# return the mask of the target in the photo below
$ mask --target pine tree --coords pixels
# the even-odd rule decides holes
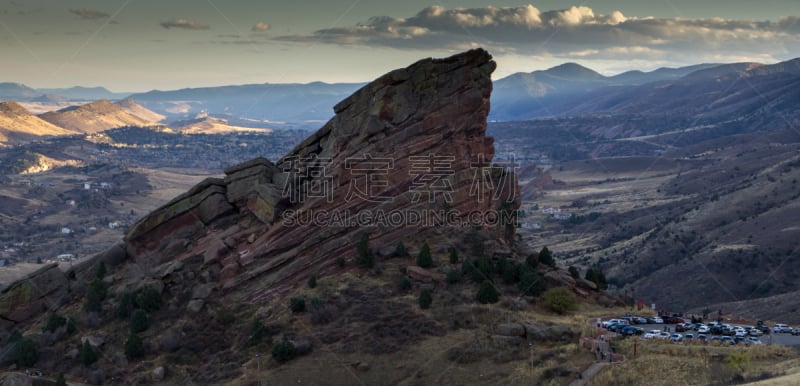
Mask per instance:
[[[102,302],[105,298],[107,294],[107,289],[106,285],[101,279],[95,278],[89,285],[86,296],[85,310],[88,312],[98,312],[102,311]]]
[[[357,254],[356,259],[357,265],[361,268],[372,268],[374,265],[374,257],[371,249],[369,245],[369,235],[365,233],[361,238],[357,245]]]
[[[160,308],[161,302],[161,296],[159,292],[154,288],[149,285],[145,285],[140,291],[136,298],[136,302],[138,306],[148,312],[156,310]]]
[[[530,296],[537,296],[541,294],[544,290],[544,282],[542,278],[538,272],[531,270],[527,270],[521,274],[520,282],[518,285],[519,290],[524,294]]]
[[[398,257],[404,257],[408,255],[407,250],[402,240],[400,241],[399,241],[395,249],[394,255]]]
[[[598,289],[607,289],[607,282],[605,277],[603,273],[599,269],[595,268],[591,268],[587,270],[585,275],[585,279],[589,281],[593,282],[597,285]]]
[[[420,294],[418,299],[418,303],[421,309],[426,309],[430,308],[433,298],[432,300],[432,295],[430,290],[428,289],[424,289],[420,291]]]
[[[273,346],[272,355],[273,358],[280,363],[282,363],[291,360],[296,354],[294,345],[291,341],[285,340],[280,342],[279,342]]]
[[[552,254],[550,250],[545,246],[542,249],[539,253],[539,261],[544,264],[553,267],[555,267],[556,264]]]
[[[125,343],[125,355],[129,358],[139,358],[144,356],[144,349],[142,341],[137,334],[131,333],[127,339]]]
[[[313,289],[314,288],[317,286],[317,281],[316,276],[315,274],[311,274],[308,279],[307,283],[309,288]]]
[[[133,311],[134,307],[135,297],[132,293],[126,293],[122,294],[120,298],[120,302],[118,306],[117,312],[117,316],[122,319],[125,319],[129,317]]]
[[[568,268],[569,274],[570,272],[571,277],[576,278],[576,279],[580,277],[579,272],[577,268],[573,266],[571,266]]]
[[[85,340],[82,346],[80,354],[80,359],[83,366],[87,367],[96,362],[97,360],[97,355],[88,340]]]
[[[104,278],[107,273],[107,269],[104,263],[104,262],[101,261],[96,271],[96,278],[97,278],[102,280]]]
[[[66,325],[66,330],[68,334],[72,334],[77,331],[77,329],[74,318],[70,316],[70,317],[67,318]]]
[[[67,319],[57,314],[51,314],[48,319],[44,328],[44,331],[51,332],[55,332],[59,328],[66,325]]]
[[[477,293],[476,297],[479,302],[483,304],[496,303],[499,299],[499,295],[493,284],[489,280],[484,280],[481,284]]]
[[[147,313],[141,309],[137,309],[132,313],[130,321],[130,332],[135,333],[141,332],[147,330],[148,326],[148,320]]]
[[[526,258],[525,263],[530,269],[536,269],[538,266],[539,262],[539,258],[538,254],[531,254]]]
[[[431,254],[429,245],[425,242],[422,247],[417,257],[416,262],[417,265],[424,268],[429,268],[433,266],[433,262]]]
[[[38,358],[38,353],[34,341],[26,337],[24,337],[17,341],[15,348],[16,360],[18,366],[23,367],[28,367],[32,366],[37,362]]]
[[[455,247],[450,247],[449,250],[449,262],[452,264],[457,264],[459,260],[459,258],[457,250],[456,251]]]

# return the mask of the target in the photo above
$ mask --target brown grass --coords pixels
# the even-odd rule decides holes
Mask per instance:
[[[797,366],[797,351],[784,346],[755,345],[747,347],[729,347],[712,344],[676,344],[659,340],[637,340],[637,356],[633,355],[633,339],[614,341],[616,352],[627,355],[628,363],[612,366],[601,371],[589,385],[639,385],[643,384],[656,385],[701,385],[717,382],[729,382],[740,376],[744,380],[781,375],[793,366]],[[740,375],[726,363],[725,359],[734,351],[745,353],[751,359],[750,366]],[[776,366],[785,362],[784,366]]]

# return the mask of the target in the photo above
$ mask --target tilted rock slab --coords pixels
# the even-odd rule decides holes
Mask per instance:
[[[494,155],[493,139],[485,135],[492,83],[490,76],[496,65],[487,51],[476,49],[444,59],[425,59],[381,76],[335,106],[335,117],[276,163],[260,158],[226,169],[224,179],[209,178],[138,221],[127,233],[123,247],[98,255],[116,265],[124,258],[128,277],[121,281],[132,288],[143,274],[167,284],[182,282],[172,264],[179,260],[183,271],[192,270],[194,281],[217,283],[219,291],[238,301],[262,302],[303,280],[312,273],[320,275],[334,270],[337,257],[354,258],[356,244],[365,232],[375,248],[395,244],[399,241],[422,241],[440,225],[377,221],[381,214],[399,213],[394,218],[422,213],[448,215],[452,220],[469,225],[472,214],[511,212],[519,207],[519,193],[514,173],[506,167],[491,166]],[[510,240],[514,233],[515,221],[497,224],[483,221],[475,224],[501,240]],[[99,256],[71,274],[71,278],[85,277],[98,262]],[[373,220],[359,225],[355,220],[365,215]],[[339,218],[340,213],[354,216],[346,219]]]

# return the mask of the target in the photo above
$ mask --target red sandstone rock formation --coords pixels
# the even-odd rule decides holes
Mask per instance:
[[[449,225],[473,223],[501,240],[513,237],[515,221],[496,221],[497,216],[508,216],[520,205],[515,175],[505,165],[493,166],[493,140],[485,135],[492,86],[490,75],[496,66],[486,51],[477,49],[443,59],[424,59],[404,69],[394,70],[367,85],[335,106],[336,116],[277,163],[260,158],[227,169],[225,179],[208,179],[145,217],[130,229],[124,244],[76,268],[69,274],[77,278],[84,277],[100,259],[111,265],[119,265],[121,255],[128,259],[123,264],[128,280],[121,284],[123,290],[141,286],[142,280],[159,280],[167,286],[187,284],[177,274],[176,264],[185,271],[191,269],[194,282],[219,284],[222,290],[240,288],[240,283],[249,283],[237,300],[261,301],[313,273],[323,273],[333,268],[336,258],[354,256],[357,241],[365,231],[374,247],[394,245],[399,241],[419,240],[443,227],[440,216],[449,218]],[[422,223],[423,218],[440,221],[434,224]],[[409,224],[413,216],[419,216],[419,223]]]

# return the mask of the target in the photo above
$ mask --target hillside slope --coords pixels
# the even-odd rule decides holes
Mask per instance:
[[[65,129],[52,124],[28,112],[25,108],[14,102],[0,102],[0,142],[11,143],[16,143],[28,141],[48,136],[60,136],[77,134],[77,132]]]
[[[89,134],[125,126],[148,126],[155,123],[143,117],[136,116],[118,104],[115,104],[106,100],[102,100],[78,106],[66,108],[58,111],[41,114],[40,118],[60,127],[70,130]],[[145,114],[151,117],[156,113],[150,112]],[[131,106],[127,102],[126,105]]]

